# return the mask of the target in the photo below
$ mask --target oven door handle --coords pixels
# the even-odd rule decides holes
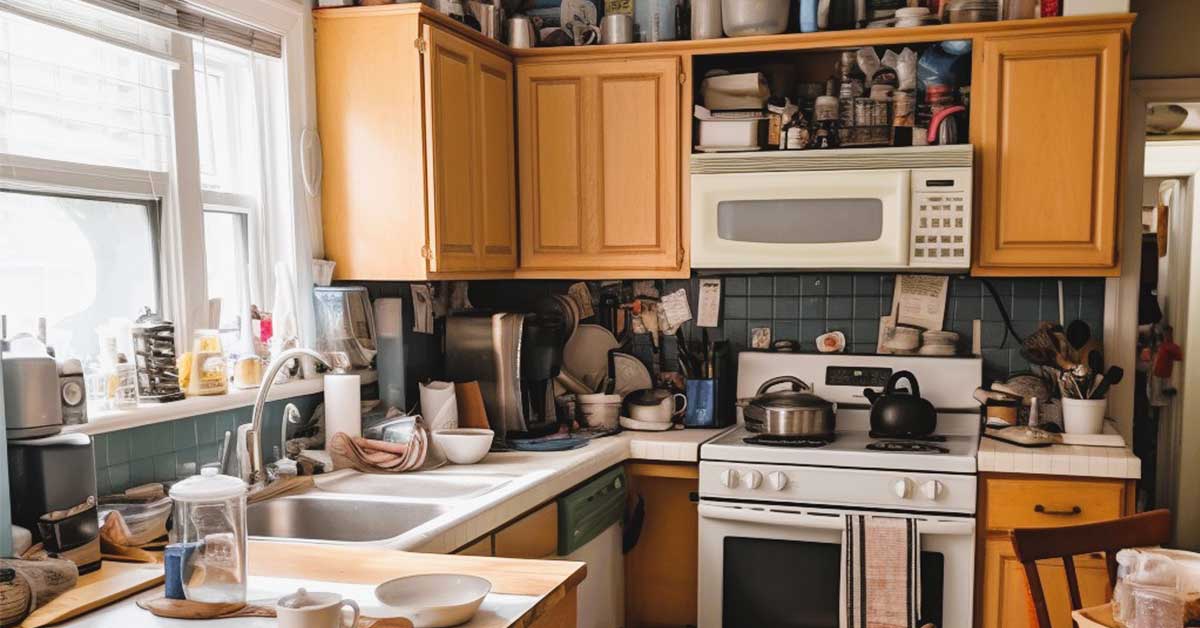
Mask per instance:
[[[698,507],[699,514],[703,518],[781,526],[839,530],[845,530],[844,518],[841,514],[819,515],[783,511],[725,507],[701,503]],[[923,534],[952,535],[969,535],[975,532],[975,524],[973,519],[955,520],[931,519],[920,517],[912,517],[918,521],[918,531]]]

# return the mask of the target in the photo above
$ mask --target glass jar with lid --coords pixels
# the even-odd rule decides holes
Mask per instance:
[[[202,473],[179,482],[170,489],[170,496],[175,502],[170,542],[184,547],[181,579],[186,600],[210,603],[236,603],[245,601],[247,572],[246,555],[246,525],[247,485],[240,478],[218,474],[216,468],[202,468]]]
[[[191,396],[225,394],[228,390],[228,368],[219,331],[212,329],[197,329],[193,336],[192,362],[187,394]]]

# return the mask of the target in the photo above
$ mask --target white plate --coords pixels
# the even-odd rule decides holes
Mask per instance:
[[[614,393],[622,398],[626,395],[634,391],[653,387],[652,377],[649,371],[641,361],[634,356],[623,353],[614,353],[613,357],[614,373]]]
[[[379,618],[405,617],[414,623],[415,628],[441,628],[458,625],[470,621],[492,588],[490,581],[476,576],[456,574],[427,574],[394,579],[381,584],[374,590],[378,604],[363,604],[362,611],[364,616]]]
[[[623,416],[619,418],[619,424],[626,429],[638,431],[646,431],[659,432],[673,429],[674,425],[672,422],[654,422],[637,420]]]
[[[589,324],[580,324],[565,345],[563,352],[563,367],[593,391],[599,390],[607,376],[609,351],[619,347],[618,341],[608,329],[599,325]]]

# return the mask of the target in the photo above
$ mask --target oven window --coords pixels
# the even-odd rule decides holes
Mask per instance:
[[[742,242],[803,244],[824,243],[874,242],[880,239],[883,229],[883,202],[877,198],[832,198],[821,199],[726,200],[718,202],[718,235],[721,239]]]
[[[839,628],[841,548],[838,544],[731,537],[724,539],[723,597],[722,602],[723,628]],[[942,594],[944,586],[944,557],[938,553],[922,552],[921,561],[922,587],[922,609],[920,625],[927,623],[942,626]]]

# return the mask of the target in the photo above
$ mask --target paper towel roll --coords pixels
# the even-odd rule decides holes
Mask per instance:
[[[458,427],[458,413],[454,386],[451,382],[434,381],[419,385],[421,411],[429,430],[452,429]]]
[[[331,374],[324,377],[325,428],[325,448],[328,452],[332,435],[340,431],[351,437],[360,437],[362,433],[361,408],[361,384],[359,374]]]

